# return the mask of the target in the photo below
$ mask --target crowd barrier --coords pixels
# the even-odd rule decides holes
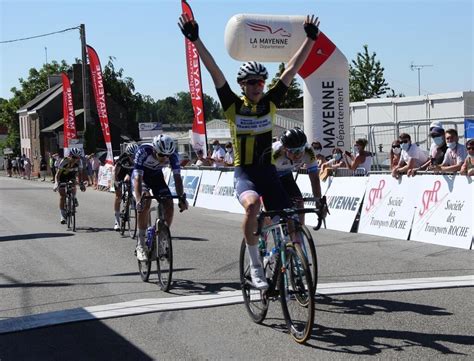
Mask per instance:
[[[326,196],[330,214],[326,219],[326,229],[382,236],[405,240],[412,240],[472,250],[474,222],[473,206],[474,202],[473,181],[471,177],[456,175],[418,175],[414,177],[403,177],[396,179],[386,173],[364,176],[331,176],[321,183],[322,194]],[[235,196],[233,180],[233,169],[199,168],[190,167],[182,169],[181,174],[186,195],[190,206],[242,214],[244,210]],[[304,196],[312,197],[310,180],[306,173],[293,173],[297,183]],[[108,167],[102,171],[102,184],[111,186],[112,170]],[[171,191],[175,192],[174,178],[169,168],[164,168],[164,174]],[[317,225],[316,215],[308,214],[305,221],[309,225]]]

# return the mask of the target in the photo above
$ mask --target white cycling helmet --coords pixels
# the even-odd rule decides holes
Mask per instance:
[[[164,134],[160,134],[160,135],[154,137],[152,143],[153,146],[155,150],[158,154],[169,155],[173,154],[175,152],[176,148],[176,144],[174,140],[174,139],[169,136]]]
[[[74,147],[69,150],[69,156],[76,157],[80,157],[82,153],[80,149]]]
[[[241,65],[238,72],[237,77],[237,81],[240,82],[251,76],[261,76],[265,81],[268,77],[268,73],[266,68],[260,63],[254,61],[250,61]]]
[[[134,143],[130,143],[132,144],[128,144],[126,148],[125,153],[133,157],[138,149],[138,144]]]

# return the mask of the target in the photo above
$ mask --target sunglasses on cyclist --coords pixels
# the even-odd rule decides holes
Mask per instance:
[[[474,150],[474,146],[470,146],[466,147],[467,149],[468,150]]]
[[[294,154],[298,154],[303,152],[305,148],[305,146],[300,146],[302,147],[291,148],[287,148],[290,153]]]
[[[262,86],[265,84],[265,80],[261,79],[248,79],[250,80],[246,80],[245,83],[247,85],[255,85],[259,84],[257,85]]]

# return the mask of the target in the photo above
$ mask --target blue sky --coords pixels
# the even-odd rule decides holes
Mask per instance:
[[[385,70],[385,77],[392,88],[409,96],[418,94],[417,72],[410,70],[410,63],[434,65],[421,71],[422,94],[474,90],[473,67],[473,0],[394,0],[390,1],[378,0],[322,0],[316,1],[282,0],[234,0],[189,0],[200,27],[201,37],[223,71],[234,90],[238,89],[233,80],[240,62],[229,57],[224,45],[224,29],[229,18],[236,14],[244,13],[298,15],[315,14],[320,17],[321,28],[346,56],[350,62],[367,43],[371,52],[375,51]],[[103,65],[109,56],[116,56],[115,67],[124,69],[124,75],[134,79],[136,90],[157,100],[173,95],[180,91],[188,91],[184,52],[184,39],[177,26],[180,9],[180,0],[113,0],[74,0],[40,1],[0,0],[0,41],[33,36],[85,24],[87,43],[96,49]],[[0,44],[0,97],[11,98],[10,87],[19,86],[18,77],[27,78],[30,67],[40,68],[46,60],[45,47],[48,61],[65,59],[69,64],[81,56],[79,30],[21,42]],[[203,67],[203,91],[217,99],[211,78]],[[277,69],[277,63],[267,63],[269,71],[273,76]]]

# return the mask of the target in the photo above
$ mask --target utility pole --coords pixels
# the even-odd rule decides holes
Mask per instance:
[[[45,64],[48,64],[47,49],[47,47],[45,47]]]
[[[418,73],[418,95],[421,95],[421,91],[420,74],[420,70],[425,67],[431,67],[434,65],[416,65],[412,62],[410,66],[411,70],[417,69]]]
[[[83,104],[84,114],[83,112],[84,120],[84,130],[83,128],[84,133],[83,138],[85,135],[87,124],[91,117],[90,114],[90,104],[89,85],[89,81],[87,63],[86,39],[85,32],[85,25],[81,23],[80,28],[81,47],[82,57],[82,80],[83,100]]]

